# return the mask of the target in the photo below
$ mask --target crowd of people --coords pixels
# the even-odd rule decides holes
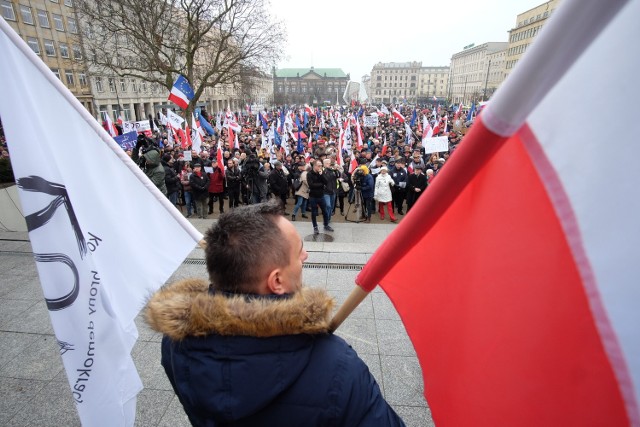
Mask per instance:
[[[136,147],[130,151],[132,159],[140,164],[159,189],[188,217],[206,218],[216,210],[220,213],[243,205],[254,204],[274,198],[280,202],[284,214],[292,221],[311,217],[315,234],[320,233],[316,217],[322,216],[324,231],[332,232],[332,216],[346,216],[346,204],[361,203],[356,221],[370,222],[377,210],[381,221],[395,222],[408,212],[440,172],[462,139],[464,127],[453,113],[445,110],[434,112],[428,107],[405,108],[404,121],[392,115],[380,115],[377,127],[363,127],[362,115],[378,113],[359,106],[339,110],[323,111],[318,109],[313,113],[323,115],[322,123],[313,117],[288,132],[284,131],[277,147],[265,146],[264,140],[268,130],[281,125],[282,112],[277,109],[261,113],[265,124],[264,128],[254,115],[243,111],[232,115],[243,129],[236,136],[237,142],[229,138],[229,127],[217,127],[212,135],[204,136],[200,151],[170,142],[169,130],[158,123],[160,131],[151,138],[140,136]],[[411,120],[418,110],[437,130],[433,136],[444,135],[448,137],[448,150],[441,153],[426,153],[422,143],[422,121]],[[344,141],[340,141],[341,130],[350,127],[352,136],[351,150],[344,149]],[[345,125],[331,124],[329,117],[334,114],[350,121]],[[362,143],[360,148],[355,140],[357,119],[360,124]],[[203,111],[203,118],[216,120]],[[292,109],[292,115],[301,110]]]

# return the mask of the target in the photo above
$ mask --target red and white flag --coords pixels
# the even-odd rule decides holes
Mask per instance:
[[[427,138],[431,138],[433,135],[433,130],[426,115],[423,115],[423,129],[422,144],[424,148]]]
[[[349,174],[352,174],[354,170],[358,167],[358,163],[354,153],[352,152],[351,151],[350,157]]]
[[[402,114],[398,112],[395,108],[392,108],[392,113],[393,117],[399,121],[399,122],[404,123],[405,121],[405,119]]]
[[[105,119],[107,129],[109,133],[112,137],[118,136],[118,133],[116,128],[110,117],[108,112],[104,111],[103,113],[104,121]]]
[[[591,120],[593,109],[606,98],[614,105],[626,105],[629,99],[640,99],[640,87],[637,83],[638,54],[620,54],[619,47],[640,39],[640,0],[589,1],[567,0],[562,3],[474,125],[443,171],[359,274],[356,282],[367,291],[380,284],[397,308],[418,355],[424,378],[424,389],[436,426],[639,426],[640,368],[640,264],[637,256],[640,239],[640,198],[638,194],[640,146],[631,138],[615,143],[615,167],[602,169],[603,138],[599,123],[619,120],[617,109],[599,110],[599,121]],[[430,271],[429,279],[406,279],[416,270]],[[558,115],[558,105],[572,105]],[[607,74],[607,78],[594,81],[593,76]]]

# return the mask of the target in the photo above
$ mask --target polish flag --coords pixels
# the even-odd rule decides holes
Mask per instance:
[[[349,173],[352,174],[354,170],[358,167],[358,163],[354,153],[352,152],[350,156],[350,162],[349,169]]]
[[[363,147],[363,139],[362,130],[359,121],[356,121],[357,142],[357,148],[360,149]]]
[[[107,125],[107,129],[109,133],[112,137],[118,136],[118,134],[117,130],[108,113],[109,112],[104,112],[104,117]]]
[[[225,171],[225,166],[223,162],[223,161],[222,138],[218,140],[216,158],[218,165],[218,166],[221,170],[224,177]]]
[[[640,264],[637,257],[640,238],[640,198],[638,194],[640,146],[632,138],[616,143],[616,167],[602,171],[601,123],[619,120],[616,109],[600,110],[600,120],[591,120],[593,109],[604,97],[614,105],[625,105],[629,99],[640,99],[640,87],[637,82],[638,55],[620,55],[618,47],[640,39],[640,0],[592,1],[566,0],[558,8],[516,68],[494,96],[442,173],[375,253],[355,281],[367,292],[380,284],[397,309],[416,350],[423,371],[425,395],[437,426],[639,426],[640,370]],[[416,271],[431,271],[428,280],[406,278]],[[572,105],[558,115],[558,105]],[[608,75],[594,83],[593,75]]]
[[[433,130],[426,115],[423,115],[423,134],[422,141],[423,147],[424,147],[427,138],[431,138],[433,135]]]
[[[454,115],[454,121],[459,119],[460,115],[461,115],[463,106],[462,107],[462,102],[461,102],[458,107]]]
[[[400,113],[394,108],[392,108],[392,114],[399,122],[404,123],[405,121],[405,120],[401,113]]]
[[[390,115],[390,113],[387,107],[383,104],[382,104],[380,108],[380,112],[385,115]]]

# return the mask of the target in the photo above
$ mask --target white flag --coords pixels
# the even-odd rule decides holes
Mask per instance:
[[[180,129],[182,128],[182,124],[185,120],[181,117],[172,111],[171,110],[167,110],[167,116],[169,125],[175,129]]]
[[[134,319],[150,294],[166,281],[201,238],[201,234],[190,225],[125,153],[4,20],[0,19],[0,51],[4,54],[0,66],[0,79],[3,83],[0,112],[11,153],[11,160],[43,291],[74,400],[83,426],[122,426],[134,424],[136,395],[143,388],[130,354],[137,337]],[[35,109],[48,112],[34,121],[28,119]]]

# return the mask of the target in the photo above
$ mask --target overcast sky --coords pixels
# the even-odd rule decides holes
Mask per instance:
[[[487,42],[508,41],[508,30],[515,26],[517,15],[545,2],[540,0],[445,0],[441,1],[401,0],[383,1],[323,0],[315,3],[297,0],[270,0],[272,17],[285,22],[289,41],[283,46],[285,58],[276,68],[301,68],[313,66],[317,68],[340,68],[346,73],[350,73],[351,80],[360,81],[363,74],[370,74],[373,66],[378,62],[398,62],[421,61],[423,66],[449,66],[451,56],[471,43],[480,44]]]

